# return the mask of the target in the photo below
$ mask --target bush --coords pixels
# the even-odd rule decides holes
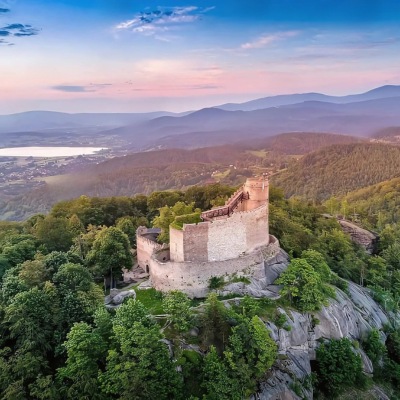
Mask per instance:
[[[331,340],[322,344],[317,350],[317,373],[319,389],[329,396],[335,396],[341,393],[347,388],[362,384],[364,379],[362,372],[362,364],[361,357],[354,352],[351,342],[346,338],[339,340]]]
[[[219,276],[214,276],[209,279],[209,283],[208,287],[210,290],[214,290],[222,288],[224,285],[224,281],[223,277]]]

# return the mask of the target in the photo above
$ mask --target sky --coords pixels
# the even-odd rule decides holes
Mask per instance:
[[[0,0],[0,115],[32,110],[46,110],[70,112],[143,112],[160,110],[180,112],[231,102],[240,102],[277,94],[319,92],[334,95],[360,93],[386,84],[400,84],[400,0],[233,0],[172,1],[157,0]]]

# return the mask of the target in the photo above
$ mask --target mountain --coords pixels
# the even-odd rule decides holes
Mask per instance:
[[[0,133],[32,131],[54,129],[69,129],[87,127],[96,127],[100,130],[104,130],[108,127],[114,127],[136,123],[164,115],[173,115],[173,113],[162,112],[142,113],[85,113],[71,114],[58,112],[42,111],[31,111],[21,113],[6,115],[0,115]]]
[[[62,135],[68,136],[67,144],[84,137],[89,138],[91,143],[105,144],[110,148],[114,143],[135,151],[139,150],[182,146],[188,148],[211,146],[237,142],[246,139],[265,137],[287,132],[329,132],[348,135],[369,136],[379,130],[392,126],[400,126],[400,86],[383,86],[362,94],[337,97],[316,93],[311,93],[275,96],[244,103],[235,108],[223,106],[202,109],[196,111],[177,114],[162,112],[130,114],[118,113],[102,113],[72,114],[42,111],[35,111],[10,115],[0,115],[0,146],[24,144],[24,139],[15,133],[37,132],[39,135],[24,135],[31,138],[28,143],[40,144],[40,132],[54,133],[53,143],[62,143]]]
[[[180,117],[172,117],[166,116],[145,122],[131,129],[130,135],[136,135],[135,145],[147,148],[172,147],[188,147],[205,146],[236,142],[246,139],[265,137],[287,132],[328,132],[348,135],[367,136],[380,129],[400,124],[400,97],[389,97],[343,104],[317,101],[312,101],[251,111],[228,111],[216,109],[205,109]],[[118,134],[115,129],[113,134]]]
[[[261,98],[242,103],[228,103],[217,106],[218,108],[229,111],[236,111],[240,110],[245,111],[251,111],[264,108],[275,107],[305,102],[308,101],[318,101],[336,103],[346,103],[363,101],[388,97],[396,97],[400,96],[400,85],[385,85],[360,94],[341,96],[331,96],[319,93],[312,93],[294,94],[280,95]]]
[[[338,145],[330,146],[306,155],[298,161],[292,163],[288,169],[272,177],[272,182],[284,189],[286,196],[301,196],[309,199],[324,200],[333,195],[343,195],[350,191],[358,189],[400,176],[400,147],[376,143],[354,143],[356,144]]]

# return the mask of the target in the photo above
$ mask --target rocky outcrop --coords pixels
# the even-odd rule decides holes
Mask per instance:
[[[342,228],[345,233],[349,234],[352,240],[361,246],[370,254],[375,253],[379,237],[378,235],[372,232],[362,228],[355,224],[349,221],[345,220],[339,220],[338,221]]]
[[[279,298],[279,287],[272,284],[287,267],[289,263],[289,256],[285,251],[279,248],[274,254],[264,254],[264,253],[270,249],[266,248],[263,253],[263,255],[265,260],[262,269],[256,270],[249,276],[243,275],[251,282],[249,283],[239,282],[229,283],[218,293],[223,296],[232,294],[243,295],[249,295],[257,298],[266,297],[274,299]]]
[[[349,281],[348,285],[349,295],[338,289],[336,299],[332,299],[328,305],[312,315],[308,313],[303,314],[295,311],[286,312],[282,308],[278,311],[287,315],[287,322],[284,328],[279,329],[274,323],[267,321],[266,325],[278,346],[279,358],[273,367],[269,375],[261,385],[258,393],[253,396],[252,400],[296,400],[304,398],[313,399],[312,389],[309,382],[311,370],[310,361],[315,359],[316,350],[320,342],[326,339],[339,339],[344,337],[359,341],[363,339],[370,330],[374,328],[381,329],[389,322],[388,317],[382,309],[372,298],[368,290]],[[359,348],[365,374],[372,374],[373,370],[372,363],[364,352]]]

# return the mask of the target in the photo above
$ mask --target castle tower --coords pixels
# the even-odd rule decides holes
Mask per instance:
[[[247,179],[243,187],[244,194],[248,194],[248,198],[243,203],[243,211],[249,211],[257,208],[264,204],[268,204],[269,194],[269,185],[268,178],[265,176],[258,178],[247,178]]]

